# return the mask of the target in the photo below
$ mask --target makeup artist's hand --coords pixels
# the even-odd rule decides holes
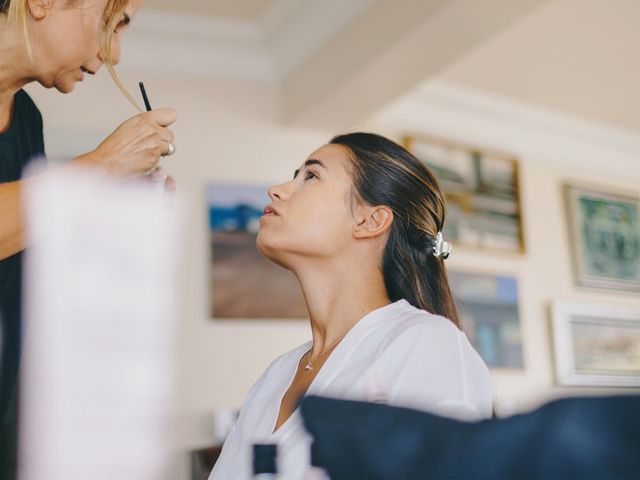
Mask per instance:
[[[168,108],[159,108],[147,112],[141,113],[130,118],[117,127],[95,150],[77,158],[76,161],[90,162],[116,175],[127,176],[146,172],[156,166],[161,156],[168,152],[168,143],[174,140],[173,132],[168,128],[177,118],[175,110]]]

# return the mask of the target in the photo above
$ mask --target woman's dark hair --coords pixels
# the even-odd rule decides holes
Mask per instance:
[[[382,258],[382,271],[387,292],[391,301],[405,299],[414,306],[447,318],[460,329],[458,311],[449,284],[443,258],[433,255],[437,232],[442,231],[445,218],[445,200],[435,177],[424,164],[404,148],[390,140],[377,134],[359,132],[336,136],[329,143],[344,146],[350,150],[350,168],[353,179],[355,198],[371,205],[386,205],[392,209],[394,217],[389,236]]]

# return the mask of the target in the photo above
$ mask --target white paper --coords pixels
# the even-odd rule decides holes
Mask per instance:
[[[27,191],[28,231],[32,245],[27,251],[24,345],[21,372],[22,387],[20,421],[19,471],[21,480],[128,479],[143,480],[168,478],[171,457],[172,401],[174,378],[176,323],[179,214],[177,204],[147,185],[116,183],[110,179],[81,171],[67,171],[63,173],[39,175],[40,179]]]

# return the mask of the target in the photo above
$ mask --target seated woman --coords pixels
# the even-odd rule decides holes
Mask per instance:
[[[272,203],[265,208],[257,241],[258,248],[266,257],[294,273],[301,285],[310,318],[312,340],[277,358],[251,388],[237,421],[212,472],[209,480],[248,479],[251,475],[251,444],[258,442],[278,443],[280,471],[285,478],[301,478],[309,457],[310,437],[306,434],[297,406],[302,395],[309,393],[336,398],[379,402],[419,409],[464,419],[480,419],[492,415],[492,389],[489,371],[461,331],[443,260],[451,249],[441,234],[445,217],[445,201],[433,174],[407,150],[382,136],[366,133],[353,133],[336,137],[310,155],[291,180],[268,190]]]

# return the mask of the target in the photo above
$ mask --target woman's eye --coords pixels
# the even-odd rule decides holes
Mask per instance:
[[[305,175],[305,180],[308,180],[312,178],[317,178],[317,175],[311,171],[307,171]]]

